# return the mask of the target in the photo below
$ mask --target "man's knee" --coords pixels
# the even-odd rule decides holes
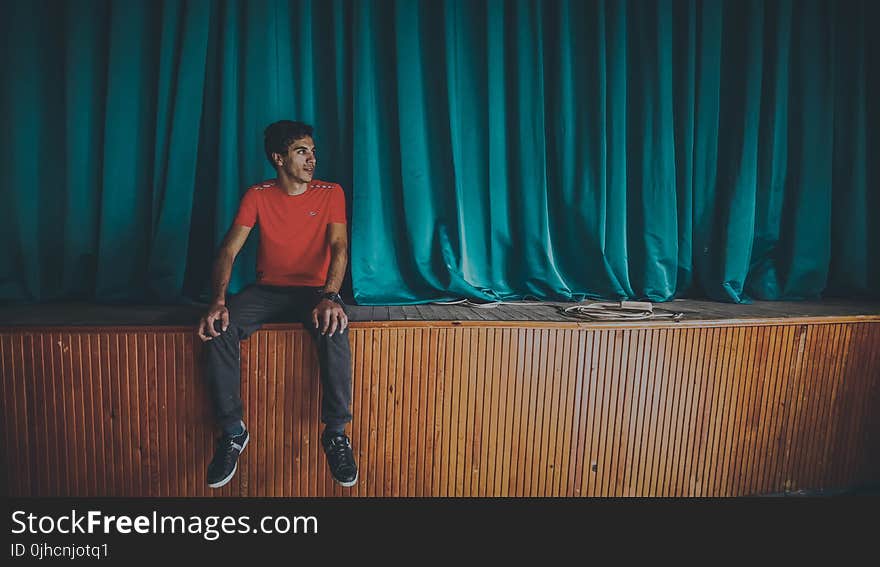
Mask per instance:
[[[322,335],[319,331],[314,334],[319,343],[324,342],[331,346],[339,348],[344,348],[349,346],[349,334],[347,329],[344,331],[338,331],[338,330],[331,335],[329,332]]]
[[[240,331],[240,327],[231,321],[225,330],[223,330],[223,325],[222,321],[214,321],[214,330],[219,334],[206,343],[209,344],[215,341],[224,342],[236,341]]]

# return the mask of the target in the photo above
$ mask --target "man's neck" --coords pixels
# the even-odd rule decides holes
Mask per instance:
[[[292,196],[301,194],[307,191],[309,183],[294,179],[286,175],[285,171],[278,171],[277,181],[278,186],[288,194]]]

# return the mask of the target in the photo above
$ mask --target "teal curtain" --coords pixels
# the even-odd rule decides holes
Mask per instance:
[[[130,0],[109,1],[75,0],[68,1],[14,1],[0,23],[6,44],[3,54],[2,113],[7,127],[0,130],[0,176],[6,208],[2,211],[4,252],[0,272],[0,299],[23,301],[46,301],[75,298],[114,302],[176,302],[207,297],[213,255],[236,213],[240,196],[248,186],[274,175],[263,153],[263,128],[272,121],[292,117],[313,123],[320,133],[321,175],[351,189],[351,6],[342,0],[314,2]],[[230,288],[233,292],[254,279],[256,242],[251,238],[236,263]]]
[[[184,301],[205,297],[213,255],[248,184],[273,176],[262,152],[262,129],[275,119],[290,118],[313,122],[320,154],[318,178],[340,182],[347,191],[352,238],[351,287],[358,303],[412,303],[451,298],[644,298],[657,301],[683,296],[705,296],[726,301],[817,298],[822,295],[878,296],[880,77],[879,4],[870,0],[709,1],[462,0],[40,1],[10,2],[0,25],[2,56],[0,167],[2,246],[0,301],[43,301],[82,298],[113,302]],[[232,291],[253,279],[255,244],[251,238],[235,267]]]

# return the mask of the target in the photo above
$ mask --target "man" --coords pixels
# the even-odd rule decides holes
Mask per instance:
[[[214,266],[212,279],[213,303],[199,324],[198,333],[205,346],[205,370],[221,435],[207,473],[209,487],[218,488],[229,482],[235,474],[239,456],[249,442],[249,433],[242,419],[242,403],[240,395],[240,341],[247,338],[267,320],[284,312],[293,312],[303,322],[317,342],[322,388],[321,418],[325,425],[322,442],[333,478],[344,487],[357,483],[358,470],[344,426],[351,421],[351,375],[350,348],[347,334],[348,318],[339,294],[347,263],[347,237],[344,193],[339,185],[312,179],[317,160],[312,127],[301,122],[279,121],[266,127],[264,141],[266,156],[277,172],[277,178],[250,187],[242,198],[239,210],[223,242]],[[234,260],[256,223],[261,226],[257,263],[257,281],[226,302],[226,292]]]

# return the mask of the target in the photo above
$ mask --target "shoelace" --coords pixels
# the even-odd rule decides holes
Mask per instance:
[[[345,437],[340,436],[340,437],[331,438],[328,444],[328,457],[332,459],[337,464],[345,464],[346,450],[350,448],[350,441]]]
[[[232,447],[234,442],[233,438],[226,436],[227,437],[222,437],[217,440],[217,455],[221,456],[222,460],[227,462],[233,458],[233,454]]]

